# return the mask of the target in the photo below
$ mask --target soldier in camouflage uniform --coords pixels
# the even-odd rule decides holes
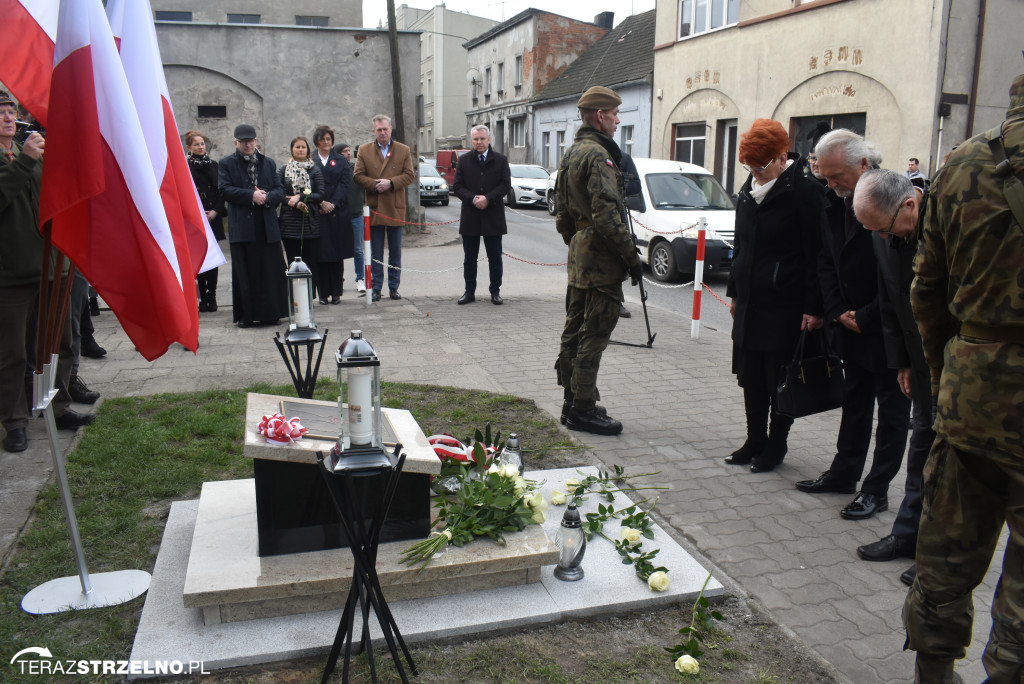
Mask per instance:
[[[563,416],[569,429],[614,436],[622,431],[622,423],[611,418],[596,403],[599,398],[596,382],[601,358],[617,322],[623,297],[622,283],[628,273],[636,284],[643,273],[629,230],[624,222],[623,180],[620,168],[621,152],[612,138],[619,122],[617,114],[621,99],[615,92],[605,87],[595,86],[586,91],[578,102],[583,125],[576,134],[574,143],[561,160],[557,180],[557,229],[569,248],[565,322],[556,369],[559,384],[564,388]]]
[[[992,607],[992,632],[982,660],[991,683],[1021,682],[1024,671],[1024,390],[1024,192],[1018,179],[1024,176],[1024,75],[1020,75],[1011,87],[1011,107],[1001,127],[970,139],[952,153],[934,181],[927,203],[924,231],[916,260],[912,300],[931,374],[933,396],[937,397],[936,439],[924,470],[923,509],[917,549],[918,576],[908,595],[902,616],[908,633],[907,647],[917,651],[916,676],[917,682],[955,682],[954,660],[963,657],[971,638],[973,613],[972,590],[983,580],[1005,521],[1011,530]],[[1001,149],[1009,160],[1000,164]]]

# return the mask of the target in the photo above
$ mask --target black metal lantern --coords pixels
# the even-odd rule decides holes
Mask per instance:
[[[581,517],[574,502],[570,502],[563,516],[560,527],[556,535],[555,543],[560,553],[558,562],[553,572],[556,578],[565,581],[578,581],[584,577],[584,572],[581,566],[586,548],[586,536],[582,526]]]
[[[315,342],[320,340],[321,336],[316,327],[313,308],[313,274],[307,265],[303,262],[301,257],[296,257],[286,273],[286,278],[288,285],[289,309],[289,320],[288,329],[285,333],[285,342]]]
[[[341,426],[338,442],[335,469],[343,462],[347,462],[346,467],[367,467],[367,464],[388,462],[383,441],[383,419],[381,405],[380,362],[371,344],[363,337],[361,330],[352,330],[349,338],[341,344],[336,354]]]

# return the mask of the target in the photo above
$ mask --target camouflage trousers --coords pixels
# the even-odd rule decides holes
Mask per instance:
[[[924,468],[923,508],[916,552],[918,575],[908,594],[902,614],[907,633],[906,648],[917,651],[916,681],[942,684],[953,681],[953,661],[964,657],[972,636],[973,608],[972,592],[982,581],[990,564],[1005,520],[1010,531],[1001,574],[992,604],[992,631],[982,660],[991,684],[1020,683],[1024,674],[1024,460],[1010,466],[1006,457],[965,452],[938,436]]]
[[[592,408],[600,398],[596,383],[601,358],[619,318],[620,304],[623,298],[620,284],[618,295],[604,290],[567,287],[566,300],[566,319],[561,341],[558,359],[555,366],[559,385],[563,387],[565,399],[572,401],[577,408],[584,410]]]

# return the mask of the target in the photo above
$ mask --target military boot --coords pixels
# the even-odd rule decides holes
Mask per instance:
[[[621,422],[613,419],[606,414],[601,414],[595,406],[588,409],[581,409],[574,406],[569,411],[565,426],[572,430],[602,435],[616,435],[622,432],[623,427]]]

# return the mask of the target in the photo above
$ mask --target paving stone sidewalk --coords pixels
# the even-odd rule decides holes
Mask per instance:
[[[705,329],[700,340],[690,340],[690,320],[652,308],[651,325],[658,335],[652,349],[611,345],[605,354],[599,380],[603,403],[626,427],[617,438],[576,434],[606,465],[621,464],[633,472],[661,471],[666,490],[655,509],[667,531],[709,563],[722,583],[761,602],[775,619],[854,682],[912,682],[913,656],[902,651],[904,640],[900,611],[906,592],[898,577],[910,562],[869,563],[858,560],[853,549],[888,534],[902,494],[903,471],[890,488],[890,510],[867,522],[841,520],[839,510],[852,496],[801,494],[793,482],[817,476],[831,462],[839,419],[837,411],[796,421],[784,464],[771,473],[756,475],[721,461],[745,439],[742,394],[730,372],[729,334]],[[530,397],[543,409],[557,416],[562,402],[553,369],[563,317],[564,277],[539,276],[533,267],[506,262],[505,306],[493,306],[486,300],[462,307],[454,303],[461,291],[461,268],[440,274],[437,270],[461,263],[462,248],[450,245],[451,232],[435,231],[431,236],[408,241],[401,301],[384,300],[371,308],[347,290],[340,305],[316,308],[320,327],[329,329],[328,350],[335,348],[351,329],[361,329],[379,352],[385,380],[440,384]],[[201,315],[200,347],[196,355],[177,347],[153,363],[141,359],[108,310],[95,319],[98,342],[109,351],[105,360],[83,359],[81,373],[91,387],[110,397],[245,386],[252,381],[288,382],[287,372],[272,339],[278,328],[237,329],[231,322],[229,267],[220,272],[220,312]],[[33,421],[29,451],[22,455],[0,454],[3,475],[0,535],[5,563],[13,540],[28,519],[34,494],[44,483],[51,463],[41,421]],[[984,679],[979,657],[988,636],[994,577],[992,570],[976,594],[975,638],[967,659],[957,667],[968,683]],[[642,343],[647,340],[643,319],[634,308],[634,318],[621,321],[613,339]],[[322,375],[333,376],[334,362],[325,350]]]

